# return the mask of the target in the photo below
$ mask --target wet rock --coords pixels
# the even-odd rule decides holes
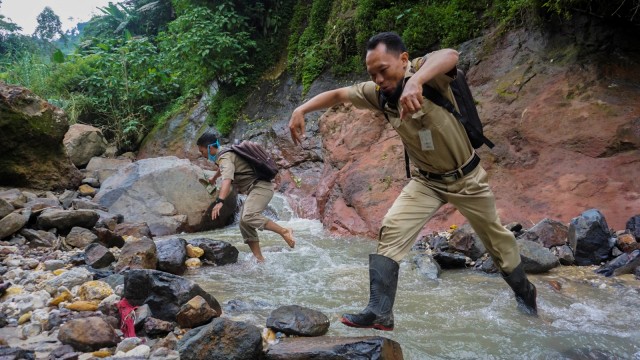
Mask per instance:
[[[486,249],[477,235],[473,230],[470,225],[466,224],[456,229],[449,240],[450,248],[460,252],[471,258],[473,260],[480,258],[486,251]]]
[[[207,323],[218,314],[211,308],[204,298],[200,296],[196,296],[181,307],[177,315],[177,323],[182,328],[192,328],[203,325]]]
[[[193,258],[199,258],[204,255],[204,251],[202,248],[188,244],[186,247],[186,252],[188,257]]]
[[[466,263],[467,257],[464,255],[459,253],[441,252],[437,252],[433,255],[433,259],[439,264],[441,268],[446,269],[466,268]]]
[[[157,256],[157,249],[154,241],[148,238],[144,237],[143,238],[126,242],[122,249],[117,263],[114,268],[117,273],[124,269],[156,269],[158,259]]]
[[[624,253],[611,261],[610,261],[600,268],[596,270],[596,274],[597,273],[604,275],[608,277],[614,275],[616,276],[624,274],[634,273],[636,269],[640,266],[640,250],[636,250],[631,253]]]
[[[199,285],[192,281],[176,275],[154,270],[129,270],[125,275],[124,292],[123,297],[127,298],[132,305],[138,305],[145,304],[149,305],[154,317],[168,321],[176,321],[176,315],[179,311],[182,305],[198,295],[202,296],[216,313],[220,315],[222,311],[219,303],[213,296],[203,290]]]
[[[78,167],[82,167],[88,164],[92,157],[102,155],[105,151],[107,146],[107,142],[103,135],[101,130],[92,126],[83,124],[72,124],[64,136],[63,142],[66,152],[69,156],[73,164]]]
[[[85,249],[85,263],[90,266],[97,269],[106,267],[115,261],[115,257],[106,247],[101,244],[97,243],[93,243],[88,245]]]
[[[635,237],[637,241],[640,241],[640,214],[633,216],[627,221],[625,228]]]
[[[376,336],[368,337],[326,337],[306,338],[302,337],[294,338],[285,338],[278,343],[270,346],[265,355],[265,360],[319,359],[369,359],[392,360],[401,360],[404,358],[400,344],[393,340],[387,338]],[[344,354],[348,354],[347,358]]]
[[[568,227],[560,222],[546,218],[528,230],[518,238],[525,240],[536,242],[548,248],[565,245],[567,242]]]
[[[640,242],[636,241],[636,239],[634,235],[630,233],[625,233],[618,235],[616,242],[617,247],[622,251],[626,253],[629,253],[637,249],[640,249]]]
[[[321,312],[308,308],[296,305],[283,306],[271,312],[266,322],[267,327],[288,335],[313,336],[319,336],[323,335],[328,331],[330,324],[329,319]]]
[[[88,245],[96,241],[97,241],[98,237],[93,233],[89,230],[81,227],[73,227],[70,231],[66,237],[66,244],[79,249],[84,249]]]
[[[608,226],[604,217],[597,209],[591,209],[584,212],[578,217],[572,219],[569,226],[568,239],[571,247],[574,251],[575,263],[580,266],[598,264],[608,259],[612,246],[609,240],[611,236]]]
[[[437,236],[429,237],[429,244],[432,249],[437,252],[444,252],[448,250],[449,249],[449,245],[448,240],[446,237],[439,235],[435,235]]]
[[[559,261],[551,252],[551,251],[540,244],[535,242],[521,239],[516,240],[525,272],[530,273],[540,273],[545,272],[559,265]]]
[[[433,280],[438,279],[441,273],[441,269],[439,263],[435,261],[432,257],[428,255],[423,253],[419,253],[412,256],[411,258],[413,267],[422,275],[428,279]]]
[[[64,344],[71,345],[74,349],[85,352],[95,351],[105,347],[117,346],[118,340],[114,330],[109,323],[100,317],[89,317],[85,318],[71,320],[61,326],[58,335],[58,339]]]
[[[93,228],[100,217],[94,210],[69,210],[49,209],[51,210],[46,210],[37,218],[37,226],[41,229],[47,230],[52,228],[56,228],[62,233],[66,234],[74,227],[79,227],[87,229]]]
[[[202,259],[219,266],[235,263],[237,262],[239,251],[234,246],[227,242],[205,238],[197,238],[186,241],[187,243],[205,250]]]
[[[260,358],[262,353],[262,340],[260,331],[256,326],[248,324],[244,322],[238,322],[223,318],[216,318],[211,323],[191,330],[184,335],[177,345],[177,349],[180,354],[180,360],[221,359],[252,360]]]
[[[186,248],[187,244],[186,240],[179,238],[171,238],[164,240],[159,240],[154,243],[156,243],[158,262],[157,269],[166,272],[178,275],[182,275],[186,270],[185,262],[187,258],[187,253]]]
[[[15,211],[7,215],[0,220],[0,240],[8,237],[19,231],[22,227],[26,225],[32,212],[28,209],[22,209],[24,210]]]
[[[484,255],[474,263],[474,269],[487,273],[493,274],[494,273],[498,273],[499,271],[498,267],[495,264],[492,257],[487,254]]]

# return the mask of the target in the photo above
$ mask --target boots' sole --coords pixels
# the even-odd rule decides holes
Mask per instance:
[[[372,328],[378,330],[387,331],[391,331],[393,330],[393,326],[390,327],[379,324],[363,325],[354,323],[350,321],[343,317],[341,317],[340,321],[345,325],[350,327],[359,328]]]

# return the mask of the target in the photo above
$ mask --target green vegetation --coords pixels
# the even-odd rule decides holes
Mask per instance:
[[[636,24],[640,23],[640,0],[595,1],[581,0],[492,0],[484,2],[469,0],[182,0],[129,0],[110,4],[100,9],[102,13],[73,31],[61,32],[59,17],[47,7],[39,16],[35,36],[20,35],[19,27],[2,15],[0,0],[0,80],[24,86],[64,109],[72,121],[91,124],[101,128],[110,140],[115,142],[121,150],[135,150],[143,137],[153,128],[164,126],[168,118],[188,108],[215,82],[219,90],[209,101],[208,121],[225,137],[232,131],[237,120],[246,117],[241,112],[258,79],[286,56],[288,68],[306,93],[321,73],[329,71],[338,76],[353,73],[364,73],[364,48],[368,38],[378,32],[393,30],[403,37],[412,56],[418,56],[442,47],[454,47],[479,35],[490,25],[505,29],[522,26],[538,26],[551,17],[566,19],[577,11],[600,17],[609,17]]]

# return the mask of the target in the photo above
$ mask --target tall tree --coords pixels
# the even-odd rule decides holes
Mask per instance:
[[[5,15],[0,14],[0,39],[3,35],[4,34],[9,33],[17,31],[22,29],[18,25],[10,21],[10,19],[6,19]],[[2,1],[3,0],[0,0],[0,6],[1,8]]]
[[[51,40],[57,35],[63,36],[64,35],[62,31],[60,18],[53,11],[50,7],[45,7],[42,12],[38,15],[37,20],[38,24],[34,32],[34,35],[42,39]]]

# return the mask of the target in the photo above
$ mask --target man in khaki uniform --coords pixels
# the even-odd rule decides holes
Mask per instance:
[[[381,33],[371,38],[367,45],[366,65],[372,81],[324,92],[314,97],[294,110],[289,125],[294,143],[299,143],[304,133],[304,114],[343,103],[351,103],[360,108],[380,110],[380,91],[387,99],[384,111],[390,122],[399,135],[407,151],[410,161],[420,170],[415,172],[383,219],[379,235],[377,254],[370,254],[370,300],[368,306],[359,314],[344,314],[341,321],[348,326],[386,330],[393,330],[393,309],[398,277],[398,261],[407,255],[424,225],[442,205],[448,202],[454,205],[466,218],[480,238],[514,292],[520,309],[529,314],[537,314],[535,286],[528,281],[524,272],[514,235],[502,226],[496,211],[494,196],[488,185],[486,172],[479,164],[479,158],[475,152],[461,123],[447,110],[423,98],[422,87],[425,82],[456,104],[449,84],[455,75],[458,53],[451,49],[440,50],[410,62],[402,39],[396,33]]]
[[[248,162],[232,151],[224,151],[218,159],[217,155],[220,151],[220,145],[216,136],[210,132],[206,132],[196,142],[201,155],[218,164],[218,170],[214,176],[209,179],[210,184],[215,184],[218,177],[222,177],[222,182],[218,196],[215,200],[211,215],[213,219],[217,218],[226,198],[231,191],[232,183],[236,188],[238,193],[247,195],[244,203],[240,212],[240,229],[244,242],[248,245],[258,262],[263,262],[264,258],[261,252],[257,230],[265,229],[279,234],[292,249],[295,245],[292,228],[284,228],[267,218],[262,213],[268,205],[274,194],[274,183],[258,179],[254,170]]]

